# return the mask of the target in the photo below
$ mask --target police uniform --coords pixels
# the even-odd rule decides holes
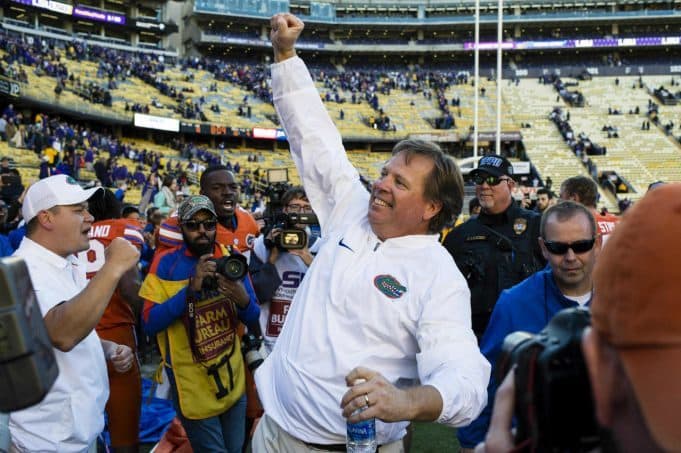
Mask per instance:
[[[501,291],[514,285],[545,266],[545,262],[538,243],[540,221],[541,217],[537,213],[520,208],[513,201],[506,210],[499,214],[487,214],[483,212],[477,217],[469,220],[448,234],[443,244],[452,256],[467,281],[471,295],[473,329],[479,340],[482,336]]]

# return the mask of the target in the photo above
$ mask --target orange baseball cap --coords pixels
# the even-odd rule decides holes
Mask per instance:
[[[677,414],[681,408],[681,267],[678,262],[681,257],[681,184],[667,184],[649,192],[626,213],[616,227],[600,255],[594,271],[595,296],[591,307],[593,328],[617,350],[634,390],[649,430],[660,447],[668,451],[681,449],[681,417]]]

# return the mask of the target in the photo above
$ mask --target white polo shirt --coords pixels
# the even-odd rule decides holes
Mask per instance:
[[[429,385],[437,388],[444,402],[438,422],[454,426],[466,425],[476,418],[486,403],[490,366],[480,352],[471,327],[470,293],[465,280],[448,252],[439,244],[437,235],[412,235],[380,241],[372,230],[367,218],[369,195],[360,182],[358,174],[346,157],[340,137],[323,106],[305,65],[296,57],[272,66],[272,84],[275,106],[287,133],[293,158],[300,173],[308,197],[322,227],[319,251],[295,295],[282,330],[272,352],[255,374],[258,392],[266,413],[290,435],[309,443],[337,444],[346,442],[346,422],[340,407],[341,398],[348,389],[344,378],[354,367],[363,366],[376,370],[398,387]],[[384,423],[376,420],[378,444],[384,444],[403,438],[407,423]]]
[[[104,427],[104,410],[109,394],[108,378],[105,357],[99,337],[94,330],[68,353],[54,349],[59,370],[59,376],[44,400],[30,408],[10,413],[10,432],[13,444],[23,451],[42,451],[77,452],[86,451]],[[73,255],[64,259],[26,237],[13,255],[23,258],[26,262],[39,305],[43,315],[56,305],[73,297],[83,290],[87,284],[85,276],[85,263],[81,262]]]

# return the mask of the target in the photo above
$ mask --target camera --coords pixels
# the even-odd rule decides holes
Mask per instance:
[[[263,343],[263,336],[257,320],[256,322],[248,325],[248,331],[242,336],[241,343],[241,348],[246,364],[251,372],[255,371],[264,361],[265,358],[261,350]]]
[[[0,389],[0,411],[7,412],[23,409],[38,403],[44,398],[56,380],[59,372],[55,354],[49,337],[27,267],[23,259],[16,257],[7,257],[0,260],[0,292],[3,296],[0,300]]]
[[[516,441],[519,451],[564,452],[588,452],[600,444],[599,430],[595,417],[590,382],[581,347],[581,339],[585,328],[591,324],[588,310],[573,308],[558,312],[541,332],[535,335],[525,332],[515,332],[508,335],[504,340],[498,362],[497,382],[501,382],[509,370],[515,365],[515,403],[514,414],[517,422]]]
[[[213,260],[216,264],[216,272],[230,280],[237,281],[242,279],[247,273],[248,269],[248,265],[246,257],[240,254],[233,254],[228,256],[224,256]],[[206,277],[203,281],[203,288],[210,290],[217,290],[217,279],[212,277]]]
[[[317,225],[318,221],[317,216],[312,213],[287,213],[289,214],[280,213],[276,218],[276,222],[269,228],[266,227],[266,231],[273,229],[282,229],[272,240],[265,239],[265,243],[266,247],[271,248],[276,246],[280,251],[306,248],[308,241],[306,230],[294,227],[298,224],[311,225]],[[267,232],[262,233],[267,235]]]
[[[276,182],[270,184],[264,192],[269,199],[265,213],[263,217],[265,225],[261,232],[266,238],[271,230],[276,229],[281,230],[271,240],[266,239],[265,244],[268,249],[275,247],[284,252],[290,250],[306,248],[308,241],[307,234],[305,230],[296,227],[296,225],[318,225],[318,219],[316,215],[312,213],[284,213],[283,199],[287,191],[292,188],[288,183],[282,182]]]

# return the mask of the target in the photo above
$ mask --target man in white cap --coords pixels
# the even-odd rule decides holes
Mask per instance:
[[[25,260],[55,353],[60,374],[52,389],[40,403],[10,415],[11,451],[56,451],[65,452],[96,451],[96,439],[104,425],[104,408],[109,394],[106,359],[110,361],[117,371],[124,372],[131,366],[134,357],[129,347],[99,339],[94,329],[103,313],[122,275],[138,262],[139,254],[136,248],[123,238],[116,238],[106,250],[106,261],[101,270],[88,284],[85,275],[85,263],[79,262],[75,254],[87,250],[89,246],[88,234],[94,219],[87,210],[87,201],[99,188],[85,190],[72,178],[65,175],[57,175],[39,181],[29,188],[23,202],[22,213],[27,226],[26,235],[14,255]]]

